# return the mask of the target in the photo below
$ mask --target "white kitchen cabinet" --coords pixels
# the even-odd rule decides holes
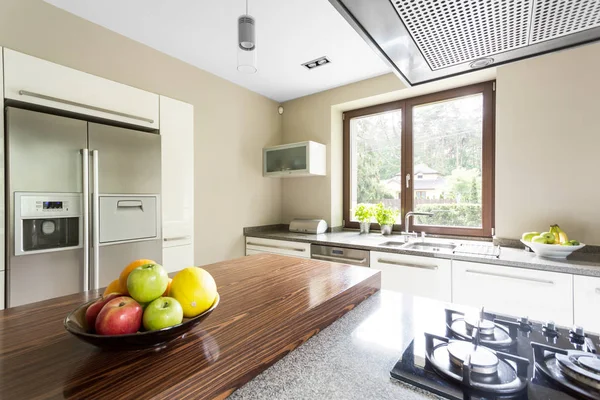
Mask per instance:
[[[168,273],[179,271],[182,269],[193,266],[195,266],[193,262],[194,258],[194,249],[193,245],[189,244],[190,245],[163,247],[163,266]]]
[[[533,320],[542,321],[552,320],[562,326],[571,326],[573,322],[573,276],[569,274],[467,262],[459,261],[453,261],[452,269],[453,303],[479,307],[484,306],[488,311],[516,316],[527,316]]]
[[[574,278],[574,323],[581,326],[587,331],[596,333],[600,333],[600,314],[598,310],[600,310],[600,278],[575,275]]]
[[[263,176],[268,177],[292,177],[315,176],[322,176],[326,175],[326,146],[322,144],[310,141],[270,147],[263,149]]]
[[[370,267],[377,270],[381,271],[381,289],[387,289],[418,296],[431,298],[446,302],[450,302],[452,298],[451,274],[451,261],[444,259],[371,251],[370,256]]]
[[[302,258],[310,258],[310,243],[305,243],[279,240],[267,239],[262,238],[246,237],[246,255],[250,255],[260,253],[267,253],[291,256]]]
[[[4,48],[4,67],[5,89],[4,94],[6,98],[23,102],[30,103],[62,110],[121,122],[154,129],[159,129],[159,100],[158,95],[37,58]]]
[[[192,105],[160,95],[160,119],[162,178],[162,212],[163,242],[163,261],[165,268],[169,271],[179,270],[185,266],[194,266],[194,117],[194,109]]]

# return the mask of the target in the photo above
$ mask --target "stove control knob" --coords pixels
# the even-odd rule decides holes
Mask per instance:
[[[576,325],[572,327],[571,333],[572,335],[580,338],[585,337],[585,332],[583,327],[581,326]]]
[[[530,322],[528,317],[526,316],[518,319],[519,327],[521,330],[526,331],[530,331],[531,329],[531,322]]]
[[[554,321],[547,321],[542,327],[543,332],[547,335],[554,336],[555,336],[559,333],[558,332],[556,328],[556,325]]]

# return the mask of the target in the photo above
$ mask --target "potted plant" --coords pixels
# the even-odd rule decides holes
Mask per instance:
[[[355,210],[355,216],[360,224],[360,233],[363,234],[363,233],[367,234],[369,233],[371,220],[373,216],[373,207],[363,204],[359,204]]]
[[[381,232],[383,235],[387,235],[391,234],[393,226],[400,211],[390,208],[386,208],[382,203],[378,203],[375,207],[374,211],[375,217],[381,228]]]

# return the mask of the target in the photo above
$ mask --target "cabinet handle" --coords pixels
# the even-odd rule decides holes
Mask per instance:
[[[360,264],[366,263],[367,259],[365,258],[360,259],[356,258],[350,258],[340,257],[330,256],[324,255],[314,254],[310,257],[316,259],[328,260],[344,262],[351,262],[362,263]]]
[[[279,249],[288,250],[301,252],[305,252],[307,250],[303,248],[297,248],[281,246],[263,244],[248,242],[247,241],[246,245],[257,246],[262,247]]]
[[[555,284],[554,281],[535,278],[527,278],[514,275],[480,271],[474,270],[466,270],[467,273],[483,275],[490,276],[500,277],[512,279],[532,282],[553,285]]]
[[[181,240],[189,239],[192,237],[189,235],[185,235],[187,236],[182,236],[172,237],[164,238],[163,241],[168,242],[168,241],[172,241]]]
[[[433,265],[422,265],[409,263],[392,261],[393,260],[378,259],[377,261],[382,264],[387,264],[405,267],[422,269],[433,270],[437,270],[439,266]]]
[[[84,108],[95,111],[111,114],[118,116],[134,119],[150,123],[154,123],[154,120],[147,118],[112,110],[94,106],[89,105],[82,103],[46,95],[28,91],[26,90],[19,90],[19,95],[33,97],[37,98],[56,102],[68,105]]]
[[[600,294],[600,288],[596,288],[595,291],[597,294]]]

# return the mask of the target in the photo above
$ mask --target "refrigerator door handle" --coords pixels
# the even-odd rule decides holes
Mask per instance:
[[[92,150],[93,174],[92,203],[92,247],[93,251],[92,270],[92,289],[99,289],[99,154],[98,150]]]
[[[89,238],[89,201],[90,197],[89,186],[89,149],[81,149],[82,159],[82,180],[83,192],[82,199],[83,205],[82,209],[83,219],[83,290],[87,292],[90,288],[90,278],[89,274],[90,270],[89,265],[89,251],[90,247]]]

